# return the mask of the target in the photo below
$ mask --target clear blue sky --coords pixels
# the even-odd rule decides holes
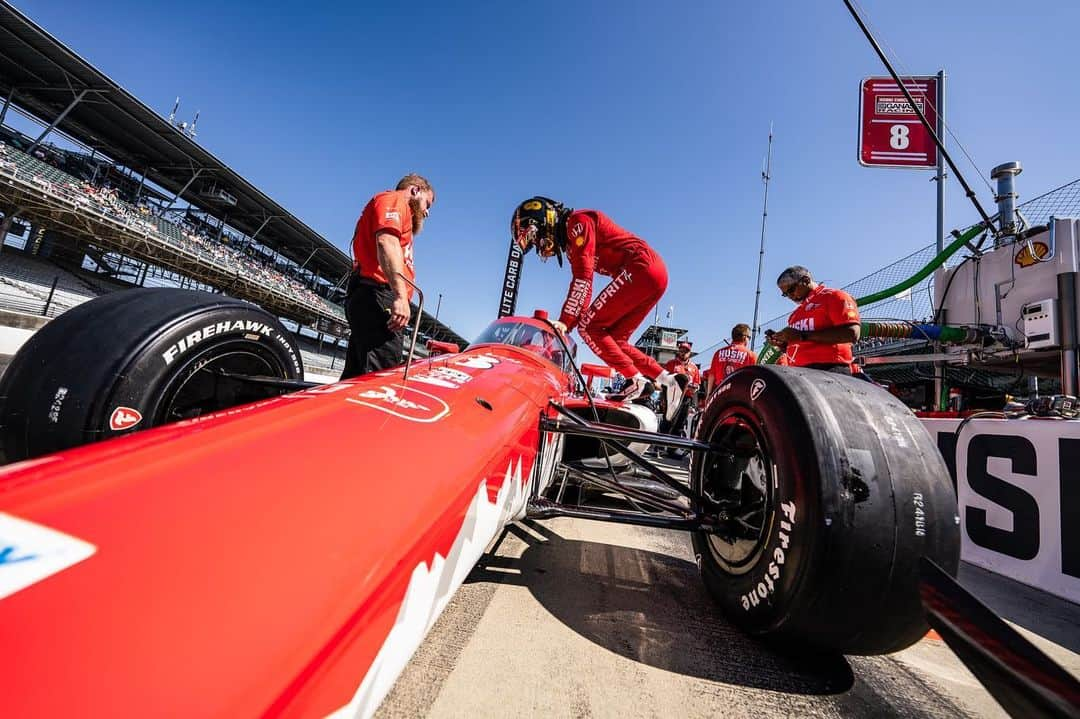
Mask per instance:
[[[761,170],[770,120],[776,124],[761,321],[790,310],[771,281],[788,264],[805,264],[829,284],[842,285],[935,240],[935,204],[930,172],[862,168],[856,161],[857,87],[862,76],[885,72],[839,0],[762,0],[739,3],[576,2],[282,3],[189,0],[185,2],[21,0],[19,8],[150,106],[167,115],[178,94],[184,120],[201,109],[198,141],[340,247],[346,248],[357,216],[368,198],[411,170],[427,174],[436,187],[439,199],[415,248],[419,278],[432,304],[443,293],[441,318],[466,337],[476,335],[495,314],[513,206],[533,193],[547,194],[575,207],[600,209],[651,243],[665,258],[672,279],[660,315],[674,305],[674,324],[690,329],[697,350],[724,336],[734,322],[751,321],[761,215]],[[873,26],[911,74],[948,72],[947,120],[984,172],[1003,161],[1022,160],[1021,201],[1080,176],[1080,85],[1075,40],[1080,4],[1072,0],[1033,0],[1023,5],[1003,0],[862,0]],[[529,258],[518,309],[559,308],[569,281],[569,271]],[[976,214],[950,180],[947,227],[971,223]],[[965,161],[961,167],[989,209],[992,195]]]

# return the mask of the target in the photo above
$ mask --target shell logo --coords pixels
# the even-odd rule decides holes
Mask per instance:
[[[1034,265],[1048,257],[1049,253],[1049,248],[1047,244],[1043,242],[1035,242],[1024,245],[1016,254],[1014,260],[1016,264],[1023,268]],[[1032,249],[1034,249],[1034,256],[1032,256]]]

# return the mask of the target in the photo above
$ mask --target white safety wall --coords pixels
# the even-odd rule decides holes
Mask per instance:
[[[937,443],[956,482],[962,537],[963,560],[1080,604],[1080,421],[1041,419],[998,420],[977,418],[964,425],[957,437],[958,420],[926,419],[922,421]]]

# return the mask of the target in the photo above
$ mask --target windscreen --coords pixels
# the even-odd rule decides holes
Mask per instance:
[[[493,322],[478,337],[473,344],[495,343],[512,345],[525,349],[553,362],[564,371],[570,371],[570,364],[571,357],[567,357],[562,345],[552,332],[530,323],[510,321]],[[572,339],[567,338],[565,343],[569,346],[572,356],[577,349]]]

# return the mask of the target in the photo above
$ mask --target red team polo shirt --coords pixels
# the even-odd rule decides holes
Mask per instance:
[[[842,290],[830,288],[818,285],[788,317],[788,325],[796,330],[809,332],[837,326],[855,324],[861,322],[855,299]],[[786,351],[792,365],[799,366],[822,363],[837,364],[851,364],[853,360],[851,343],[836,344],[809,342],[789,342]]]
[[[572,270],[573,280],[559,319],[569,330],[575,327],[582,312],[590,305],[594,273],[615,277],[634,257],[652,258],[653,252],[643,240],[614,223],[607,215],[595,210],[577,210],[569,215],[567,221],[567,243],[566,252]]]
[[[699,385],[701,381],[701,377],[699,369],[696,364],[688,360],[685,364],[680,362],[677,357],[671,359],[664,365],[664,369],[673,374],[683,374],[688,376],[690,384],[695,385]]]
[[[388,232],[398,237],[402,249],[405,274],[411,282],[415,280],[415,273],[413,253],[412,212],[407,199],[407,191],[385,191],[374,196],[365,207],[357,223],[352,244],[355,271],[361,276],[382,284],[390,283],[378,261],[375,235],[381,232]],[[411,300],[412,292],[411,286],[408,293]]]
[[[710,371],[716,383],[722,382],[725,378],[738,369],[755,364],[757,360],[757,354],[749,348],[745,342],[733,343],[719,349],[714,353],[711,363]]]

